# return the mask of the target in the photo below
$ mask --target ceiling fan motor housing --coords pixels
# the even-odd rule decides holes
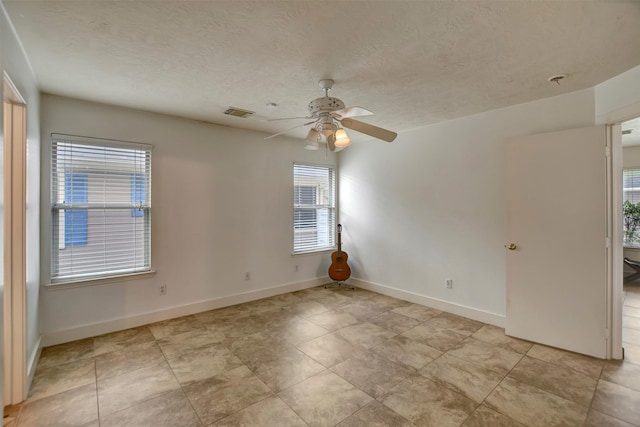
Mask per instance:
[[[313,116],[317,116],[321,113],[326,113],[338,110],[344,109],[345,105],[342,100],[338,99],[339,98],[325,96],[320,98],[315,99],[309,103],[308,108],[309,113]]]

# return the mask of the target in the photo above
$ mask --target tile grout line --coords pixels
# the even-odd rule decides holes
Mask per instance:
[[[605,358],[604,362],[597,379],[595,389],[594,387],[593,393],[590,400],[587,412],[587,418],[583,424],[584,425],[586,425],[586,423],[589,417],[589,415],[592,411],[593,403],[594,402],[597,391],[600,384],[600,381],[604,372],[606,363],[606,359]]]
[[[621,387],[634,391],[635,390],[625,386],[602,378],[602,374],[604,373],[604,365],[597,380],[596,388],[594,389],[594,393],[591,400],[588,413],[590,413],[592,410],[593,401],[595,400],[595,396],[597,392],[598,386],[600,385],[600,381],[610,382],[610,383],[615,385]],[[620,418],[611,414],[599,411],[593,409],[593,411],[603,414],[616,420],[636,426],[640,426],[640,424],[634,424]],[[605,364],[607,363],[605,359]],[[586,425],[586,420],[585,423]]]
[[[521,362],[525,357],[530,349],[526,351],[528,352],[523,353],[517,363],[516,362],[513,366],[503,377],[496,385],[485,397],[476,409],[476,410],[486,403],[487,398],[493,394],[493,393],[502,383],[509,375]],[[506,417],[519,423],[527,425],[519,421],[514,419],[508,415],[501,412],[497,409],[487,404],[485,406]],[[471,414],[463,423],[467,421],[473,414]]]
[[[298,384],[308,379],[318,375],[324,372],[330,372],[337,376],[355,388],[368,396],[372,399],[372,402],[379,402],[379,400],[372,396],[368,393],[347,379],[335,372],[332,368],[338,365],[343,362],[337,363],[331,368],[324,365],[319,361],[311,356],[306,354],[305,352],[297,348],[298,345],[302,345],[307,342],[301,343],[295,346],[296,349],[317,362],[318,363],[325,368],[324,370],[311,376],[308,378],[299,382]],[[382,312],[363,320],[356,318],[359,324],[366,323],[370,323],[369,320],[376,317],[386,313],[390,313],[393,308]],[[338,421],[336,425],[342,422],[352,416],[371,403],[370,401],[367,405],[357,408],[351,413],[346,416],[342,419]],[[340,330],[352,325],[348,325],[343,327],[330,331],[326,334],[308,341],[306,342],[312,341],[315,339],[331,334],[338,333]],[[339,310],[350,303],[346,303],[336,308],[325,311],[325,313],[332,310]],[[302,417],[292,408],[287,404],[288,407],[302,419]],[[384,359],[392,363],[397,364],[394,362],[389,360],[385,357]],[[365,352],[371,351],[371,348],[366,348]],[[346,338],[339,334],[339,336],[346,340]],[[289,388],[295,386],[295,384],[288,387]],[[386,341],[393,337],[388,338],[384,340]],[[394,337],[400,335],[396,333]],[[316,325],[321,327],[323,325]],[[402,383],[406,378],[401,381]],[[405,419],[407,418],[400,416]],[[306,423],[304,419],[302,420]],[[375,325],[379,327],[381,326]],[[283,401],[285,404],[287,403]],[[396,412],[392,410],[394,413]]]
[[[327,333],[304,342],[296,344],[291,343],[292,348],[314,361],[324,368],[323,370],[308,377],[294,384],[290,385],[286,388],[277,392],[271,387],[267,385],[272,391],[274,396],[281,401],[307,425],[308,427],[309,425],[305,419],[277,394],[291,388],[309,379],[328,371],[336,375],[332,370],[324,365],[319,361],[298,348],[298,346],[322,337],[335,333],[344,328],[338,328],[337,330],[331,331],[327,329]],[[316,314],[305,317],[301,316],[292,310],[290,310],[290,306],[283,308],[295,316],[308,321],[315,325],[325,329],[323,326],[316,323],[308,318],[312,317]],[[333,310],[337,310],[349,304],[345,302],[337,307],[331,308],[324,306],[328,309],[320,313],[316,313],[317,315],[326,313]],[[360,410],[362,408],[357,408],[354,412],[337,422],[339,423]],[[354,387],[360,390],[358,387],[352,384],[347,380],[338,375],[342,379],[350,384]],[[247,366],[248,369],[259,379],[254,371]],[[320,298],[310,298],[309,301],[314,301]],[[361,390],[364,393],[368,395],[367,393]]]
[[[111,416],[120,412],[125,411],[136,406],[152,400],[159,397],[169,393],[174,390],[168,390],[157,395],[143,399],[134,403],[129,406],[125,407],[106,415],[107,416]],[[151,367],[160,365],[160,362],[155,363],[115,375],[104,377],[100,379],[105,380],[128,374],[144,369]],[[97,356],[93,356],[96,378],[96,387],[98,391],[98,383],[96,357]],[[101,354],[101,355],[110,353],[118,351],[122,351],[122,349],[118,350],[113,350],[113,351]],[[173,375],[173,372],[165,357],[165,361],[167,364]],[[153,341],[157,344],[155,336],[151,333],[154,339]],[[101,424],[101,421],[99,417],[99,424]],[[143,327],[148,327],[148,325],[144,325]],[[162,351],[159,345],[158,346],[161,352]],[[179,386],[181,384],[178,382]],[[99,410],[99,404],[98,407]]]
[[[330,368],[326,369],[331,372],[368,396],[371,397],[372,401],[361,407],[342,419],[335,425],[339,424],[373,402],[377,402],[384,406],[402,418],[411,423],[411,421],[387,406],[379,399],[371,395],[347,379],[337,373]],[[387,329],[369,322],[369,320],[380,316],[386,313],[392,313],[394,307],[382,312],[368,318],[363,322],[358,319],[360,323],[369,323],[383,329]],[[371,350],[375,345],[369,348],[365,348],[363,352],[370,352],[375,355],[384,359],[390,363],[404,368],[404,366],[383,356],[379,356]],[[417,370],[413,372],[409,372],[408,376],[404,378],[397,384],[381,396],[380,399],[388,394],[400,384],[409,378],[414,374],[417,374]],[[389,341],[390,339],[401,335],[397,333],[393,336],[385,339],[384,342]],[[344,362],[344,361],[334,365],[332,368]],[[336,329],[336,332],[347,327]],[[346,338],[341,335],[340,336],[346,340]],[[388,330],[390,331],[395,333],[395,331]],[[381,343],[376,345],[383,344]]]
[[[600,370],[600,372],[596,380],[596,385],[593,392],[589,405],[583,405],[565,397],[558,394],[552,391],[542,389],[534,385],[512,378],[514,380],[535,388],[542,391],[563,399],[583,407],[586,407],[587,409],[586,417],[583,423],[584,426],[588,419],[591,408],[599,383],[601,377],[604,370],[604,364],[607,360],[603,360],[603,366]],[[574,369],[568,366],[562,365],[554,362],[541,359],[535,357],[528,354],[532,347],[523,355],[522,358],[527,357],[540,361],[544,363],[548,363],[560,368],[568,369],[576,373],[581,374],[589,378],[595,378]],[[517,363],[507,375],[517,366]],[[537,345],[534,342],[533,345]],[[521,362],[519,360],[518,364]]]
[[[244,407],[239,409],[233,413],[220,419],[214,421],[214,423],[219,422],[219,421],[232,416],[250,407],[271,397],[275,397],[281,400],[286,406],[286,402],[282,401],[273,388],[262,381],[250,367],[246,365],[246,363],[241,360],[236,353],[234,353],[232,349],[226,344],[226,340],[219,344],[221,345],[228,351],[236,357],[242,364],[242,366],[249,370],[252,374],[268,388],[270,389],[271,395],[266,396],[263,398]],[[169,363],[166,355],[160,346],[159,346],[167,363],[180,387],[185,397],[203,425],[204,425],[204,422],[194,407],[192,402],[189,398],[184,390],[184,386],[178,379],[173,369]],[[288,310],[292,315],[293,315],[301,319],[305,319]],[[296,412],[292,410],[296,415],[300,416]],[[292,345],[292,348],[299,350]],[[251,315],[244,317],[249,317],[253,315]],[[207,330],[209,329],[204,325]],[[281,308],[280,306],[276,308]],[[212,378],[211,376],[207,378]],[[248,334],[251,335],[253,334]]]
[[[100,413],[99,394],[98,381],[97,370],[97,366],[95,356],[93,356],[94,372],[95,379],[96,401],[96,405],[98,425],[99,427],[102,423],[100,417]],[[94,350],[95,352],[95,347]]]
[[[181,391],[188,403],[191,408],[200,422],[203,427],[205,424],[200,415],[193,405],[192,401],[187,394],[182,383],[178,379],[173,369],[170,364],[167,356],[160,345],[159,346],[158,339],[153,334],[155,342],[163,356],[164,360],[180,388]],[[171,391],[166,392],[170,393]]]

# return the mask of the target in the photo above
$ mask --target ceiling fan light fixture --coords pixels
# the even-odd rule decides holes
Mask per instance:
[[[310,142],[304,147],[306,150],[315,151],[319,150],[319,145],[318,141],[312,141],[314,142]]]
[[[327,145],[330,151],[334,152],[336,149],[335,142],[335,138],[333,134],[327,137]]]
[[[343,148],[347,147],[351,145],[352,141],[348,136],[343,128],[339,128],[335,133],[335,146],[339,148]]]
[[[321,132],[325,137],[326,140],[328,140],[330,136],[334,135],[334,129],[330,127],[326,127],[328,128],[323,128]]]
[[[306,140],[311,142],[315,142],[317,145],[318,140],[320,136],[319,132],[314,128],[311,128],[308,133],[305,139]]]

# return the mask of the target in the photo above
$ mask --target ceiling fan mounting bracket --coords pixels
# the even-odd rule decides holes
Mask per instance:
[[[330,79],[322,79],[318,81],[318,84],[323,91],[325,92],[325,96],[327,96],[328,92],[331,90],[334,83],[334,80]]]

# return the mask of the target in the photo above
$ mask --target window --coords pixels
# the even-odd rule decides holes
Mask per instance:
[[[151,145],[76,137],[53,134],[52,140],[51,195],[52,235],[51,258],[51,283],[99,278],[151,270],[150,236],[151,224]]]
[[[87,225],[88,213],[86,209],[67,209],[65,212],[65,246],[78,246],[87,244]],[[65,173],[65,200],[72,204],[87,204],[88,180],[88,175],[77,173]]]
[[[145,198],[145,178],[144,174],[138,173],[134,173],[131,177],[131,201],[134,206],[140,206],[144,204]],[[143,210],[138,208],[134,208],[131,212],[132,217],[133,216],[139,217],[143,216]]]
[[[294,236],[293,247],[293,252],[298,253],[318,251],[332,249],[335,245],[335,187],[335,171],[332,167],[307,165],[295,163],[293,167],[293,205],[294,211],[293,232]]]
[[[314,206],[316,202],[316,187],[309,185],[298,185],[294,187],[294,201],[297,201],[299,207],[294,209],[294,228],[297,230],[315,227],[317,216],[315,207],[309,208],[306,206]]]
[[[633,246],[640,247],[640,169],[627,169],[623,171],[623,240],[624,246]]]

